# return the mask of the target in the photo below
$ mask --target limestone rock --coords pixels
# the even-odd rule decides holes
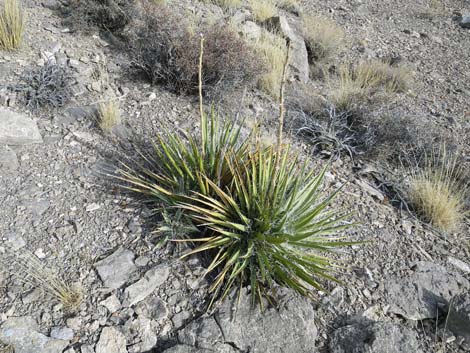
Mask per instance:
[[[28,316],[24,317],[12,317],[7,319],[0,328],[0,341],[13,346],[15,353],[62,353],[68,344],[67,340],[56,339],[48,337],[41,333],[39,331],[38,325],[32,317]]]
[[[30,118],[23,114],[20,114],[4,108],[0,108],[0,144],[15,145],[22,145],[39,143],[43,142],[41,135],[35,122]]]
[[[464,337],[470,344],[470,296],[468,292],[454,298],[451,302],[449,310],[449,314],[447,324],[448,329],[452,331],[456,335]]]
[[[125,301],[124,305],[128,306],[132,306],[146,298],[149,295],[159,286],[163,284],[168,278],[169,274],[169,267],[165,265],[160,265],[146,272],[143,278],[138,281],[125,289]]]
[[[361,323],[345,326],[334,331],[330,338],[329,347],[331,353],[407,353],[411,352],[418,353],[422,352],[419,347],[419,343],[414,332],[406,328],[390,323],[370,322],[372,323]]]
[[[127,353],[126,343],[126,339],[124,335],[117,329],[113,327],[105,327],[102,331],[98,342],[95,348],[96,353]]]
[[[422,320],[436,317],[438,313],[439,304],[444,307],[452,297],[462,292],[465,288],[469,289],[469,284],[467,280],[458,274],[450,274],[444,267],[428,262],[419,262],[415,267],[413,273],[406,277],[393,278],[389,280],[385,281],[386,301],[390,306],[389,311],[411,320]]]
[[[237,347],[239,351],[249,351],[255,353],[267,352],[274,353],[291,353],[294,346],[296,353],[311,353],[314,348],[314,342],[317,335],[317,331],[314,321],[314,311],[309,301],[292,294],[286,295],[281,301],[278,309],[271,308],[261,312],[259,308],[252,308],[250,295],[243,291],[237,310],[233,307],[237,304],[237,297],[226,300],[214,315],[197,319],[186,326],[179,332],[179,341],[185,345],[218,352],[222,352],[228,348],[226,343],[230,342],[232,347]],[[213,348],[220,345],[220,350]]]
[[[111,289],[117,289],[127,282],[129,278],[137,269],[133,261],[134,259],[134,253],[123,248],[120,248],[111,255],[95,264],[97,271],[105,286]]]

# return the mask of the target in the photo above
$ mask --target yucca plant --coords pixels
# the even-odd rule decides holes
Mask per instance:
[[[130,184],[127,189],[150,196],[150,202],[161,203],[165,206],[174,206],[183,201],[195,191],[203,195],[210,195],[211,190],[198,175],[202,175],[223,189],[231,181],[230,168],[231,159],[242,161],[247,153],[249,137],[243,139],[240,134],[241,127],[232,122],[222,122],[213,108],[209,117],[203,113],[201,117],[200,136],[186,133],[158,135],[153,142],[152,154],[140,153],[146,164],[137,169],[126,164],[120,170],[121,178]]]
[[[22,40],[24,29],[24,14],[20,4],[19,4],[18,0],[4,0],[3,7],[0,11],[0,49],[10,50],[17,49],[20,45]]]
[[[297,156],[290,153],[289,149],[282,150],[257,148],[254,152],[249,152],[246,163],[230,164],[233,178],[231,186],[223,189],[204,176],[199,176],[213,189],[212,196],[197,193],[181,206],[189,212],[189,217],[196,223],[204,226],[204,237],[191,240],[201,244],[191,251],[186,256],[201,252],[211,251],[215,255],[205,274],[218,270],[210,289],[214,298],[223,298],[236,286],[250,284],[253,299],[265,297],[270,297],[274,284],[289,287],[306,296],[311,296],[311,288],[322,289],[319,278],[336,281],[328,272],[334,266],[332,260],[319,254],[330,251],[334,248],[351,244],[331,234],[350,226],[342,222],[346,216],[340,216],[336,211],[325,211],[339,189],[325,197],[321,187],[326,167],[317,174],[313,171],[307,171],[307,162],[300,163]]]

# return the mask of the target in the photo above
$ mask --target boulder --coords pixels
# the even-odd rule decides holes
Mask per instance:
[[[114,253],[102,260],[96,263],[95,266],[101,279],[104,283],[105,286],[111,289],[115,289],[119,288],[127,282],[128,282],[130,277],[137,269],[133,261],[135,256],[134,253],[123,248],[118,248]]]
[[[419,347],[419,343],[414,332],[406,328],[401,327],[392,323],[378,322],[372,322],[366,323],[364,322],[342,327],[334,331],[329,340],[330,353],[399,353],[422,353]]]
[[[13,145],[23,145],[39,143],[43,142],[39,129],[34,121],[26,115],[17,113],[7,109],[0,107],[0,144]]]
[[[244,289],[238,302],[237,296],[225,300],[213,315],[201,317],[184,327],[179,333],[179,342],[189,346],[209,350],[217,348],[216,352],[230,352],[228,343],[239,351],[258,353],[266,352],[275,353],[292,353],[292,347],[296,347],[295,353],[311,353],[314,348],[314,342],[317,335],[317,331],[314,321],[315,313],[311,303],[305,299],[289,293],[282,298],[279,304],[279,309],[271,308],[261,311],[259,307],[251,307],[251,297]]]
[[[0,341],[6,344],[12,345],[15,353],[62,353],[64,349],[68,346],[69,341],[66,340],[50,338],[39,332],[39,328],[35,320],[29,316],[23,317],[12,317],[7,319],[2,325],[0,329]]]
[[[388,311],[402,316],[407,319],[416,320],[431,319],[437,317],[439,307],[445,307],[451,298],[469,288],[469,284],[467,280],[458,274],[450,274],[444,267],[428,262],[420,262],[415,265],[414,270],[409,276],[393,278],[385,281],[385,285],[386,301],[389,306]]]
[[[470,343],[470,295],[468,292],[455,297],[450,304],[447,322],[447,328],[452,331],[455,335],[463,337]]]
[[[290,41],[290,49],[289,70],[291,75],[296,79],[304,83],[309,81],[309,67],[307,47],[303,38],[299,30],[296,29],[297,26],[291,26],[285,16],[279,15],[281,16],[275,16],[267,20],[266,24],[283,35],[287,39]]]
[[[470,13],[466,13],[464,14],[463,14],[459,22],[460,26],[463,28],[470,28]]]

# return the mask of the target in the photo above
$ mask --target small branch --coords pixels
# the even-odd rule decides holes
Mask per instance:
[[[288,39],[287,47],[287,51],[283,68],[282,78],[280,87],[279,102],[279,121],[278,132],[277,143],[278,151],[282,150],[281,149],[282,141],[283,128],[285,111],[284,104],[284,93],[288,66],[290,53],[290,42]]]

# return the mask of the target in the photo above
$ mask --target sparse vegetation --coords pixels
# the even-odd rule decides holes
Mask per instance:
[[[134,49],[134,65],[146,73],[152,83],[162,83],[176,92],[197,93],[198,80],[196,67],[198,58],[198,47],[199,35],[189,33],[185,20],[176,18],[168,9],[157,6],[149,6],[145,23],[139,32],[137,43]],[[220,91],[251,84],[263,71],[262,63],[258,60],[253,50],[228,26],[217,24],[194,31],[198,33],[203,33],[205,38],[204,70],[206,74],[203,81],[203,85],[207,93],[214,93],[216,87]]]
[[[277,0],[277,7],[285,10],[290,12],[297,13],[301,11],[301,9],[297,0]]]
[[[56,273],[51,270],[38,260],[36,256],[28,252],[16,253],[9,249],[7,256],[2,255],[1,260],[6,267],[12,265],[14,270],[13,274],[20,280],[32,286],[38,286],[51,296],[58,300],[63,304],[64,310],[72,312],[78,309],[83,299],[84,294],[81,288],[67,283]]]
[[[449,155],[444,148],[441,148],[437,157],[428,157],[424,168],[412,173],[409,186],[409,200],[411,204],[423,221],[430,223],[435,227],[443,231],[449,232],[458,228],[468,212],[465,211],[465,196],[469,186],[461,181],[461,171],[457,163],[457,158]]]
[[[0,9],[0,49],[5,50],[10,50],[17,49],[21,45],[24,29],[24,22],[25,24],[24,13],[18,0],[4,0],[3,4],[3,8]]]
[[[99,125],[102,131],[108,131],[120,123],[120,115],[118,102],[114,100],[109,101],[104,103],[99,104],[99,113],[98,111],[99,119]]]
[[[219,6],[224,9],[230,9],[237,8],[241,6],[242,2],[241,0],[203,0],[206,2],[210,2]]]
[[[281,37],[264,29],[260,37],[253,45],[255,49],[267,64],[268,70],[259,80],[258,84],[259,88],[274,97],[278,97],[285,58],[287,54],[287,50],[286,41]]]
[[[73,95],[72,87],[75,81],[70,69],[66,66],[56,64],[48,61],[45,65],[37,69],[26,72],[21,79],[21,83],[13,88],[22,96],[25,101],[27,107],[33,110],[40,108],[56,108],[61,107],[70,101]]]
[[[333,21],[327,18],[318,16],[304,15],[302,18],[302,28],[306,43],[309,55],[309,59],[312,64],[329,60],[345,45],[345,35],[343,30]]]
[[[186,133],[184,140],[180,135],[170,134],[166,137],[160,136],[154,144],[154,156],[146,157],[147,165],[137,170],[127,165],[120,172],[123,180],[129,183],[128,189],[146,195],[149,202],[182,211],[200,232],[188,240],[198,245],[184,256],[205,252],[210,256],[211,262],[206,273],[217,272],[210,288],[214,300],[224,297],[234,289],[250,283],[253,300],[275,296],[275,284],[289,287],[304,295],[311,296],[311,289],[321,289],[319,278],[333,280],[329,273],[333,265],[331,260],[318,253],[328,252],[335,247],[349,245],[333,234],[348,226],[343,223],[344,217],[333,211],[327,213],[326,208],[337,193],[324,194],[321,185],[326,168],[318,173],[314,171],[308,172],[308,161],[299,164],[299,157],[289,149],[282,147],[282,132],[283,108],[281,108],[279,134],[277,147],[265,147],[252,143],[250,139],[240,139],[240,130],[231,123],[220,123],[219,117],[213,112],[209,120],[202,109],[202,52],[201,48],[199,78],[201,121],[201,137]],[[285,61],[279,79],[282,85],[286,65]],[[280,100],[282,106],[283,98],[282,93]]]

